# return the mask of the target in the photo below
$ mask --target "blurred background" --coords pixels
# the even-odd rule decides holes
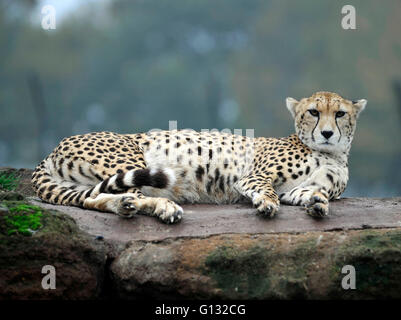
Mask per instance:
[[[107,130],[123,133],[143,132],[153,128],[168,129],[168,120],[177,120],[179,128],[255,129],[255,136],[286,136],[294,132],[293,121],[285,106],[285,98],[289,96],[299,99],[321,90],[336,92],[349,99],[368,99],[368,105],[360,117],[350,157],[350,180],[345,196],[392,196],[401,194],[401,0],[347,2],[324,0],[285,1],[281,0],[57,0],[52,1],[0,0],[0,166],[33,168],[66,136],[94,131]],[[348,3],[356,8],[356,30],[343,30],[341,8]],[[56,10],[56,30],[42,29],[42,6],[52,4]]]

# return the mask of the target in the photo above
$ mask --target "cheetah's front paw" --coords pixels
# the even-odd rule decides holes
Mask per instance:
[[[306,209],[306,213],[311,216],[320,218],[328,215],[329,209],[329,202],[327,198],[321,193],[319,192],[315,192],[312,196],[310,201]]]
[[[277,212],[279,210],[279,206],[280,204],[279,200],[275,200],[265,195],[255,194],[252,200],[253,205],[257,208],[258,212],[259,212],[269,217],[273,217]]]

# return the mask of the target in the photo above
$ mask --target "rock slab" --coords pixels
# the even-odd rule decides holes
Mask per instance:
[[[314,219],[306,215],[303,208],[283,205],[275,219],[263,218],[248,204],[215,206],[211,205],[184,205],[184,217],[181,223],[174,225],[165,225],[155,218],[139,215],[128,221],[112,214],[69,207],[46,204],[33,196],[30,188],[29,171],[22,169],[18,171],[22,178],[17,194],[4,195],[4,199],[21,200],[18,191],[24,194],[30,203],[40,206],[45,212],[46,226],[31,237],[25,237],[0,235],[0,299],[207,299],[366,299],[401,298],[401,197],[382,199],[362,198],[342,199],[331,203],[330,215],[323,219]],[[43,275],[39,272],[44,264],[53,264],[58,271],[57,290],[43,290],[40,285]],[[345,290],[342,285],[343,274],[341,269],[346,265],[354,266],[356,273],[356,290]]]
[[[272,219],[257,214],[255,209],[250,204],[226,205],[208,205],[204,204],[188,205],[183,205],[184,212],[183,219],[180,223],[173,225],[164,224],[153,217],[139,215],[127,220],[112,214],[76,208],[46,204],[33,197],[32,202],[45,208],[62,211],[76,220],[81,229],[93,235],[101,235],[106,239],[125,243],[133,240],[158,241],[171,238],[190,237],[204,237],[222,234],[255,234],[298,233],[312,231],[328,231],[378,228],[401,227],[401,197],[384,199],[376,198],[355,198],[343,199],[331,202],[329,216],[322,219],[315,219],[305,214],[305,210],[300,207],[282,205],[277,215]]]

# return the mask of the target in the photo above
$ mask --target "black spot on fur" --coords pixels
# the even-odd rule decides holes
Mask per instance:
[[[215,180],[217,183],[218,178],[219,180],[220,172],[218,168],[217,167],[215,170]]]
[[[63,188],[59,193],[58,196],[60,196],[69,190],[67,188]]]
[[[75,193],[73,192],[69,193],[68,193],[65,195],[64,196],[61,200],[61,201],[59,202],[64,203],[66,199],[70,197],[72,193]]]
[[[202,181],[202,178],[205,172],[204,168],[203,167],[199,165],[195,173],[196,173],[196,177],[198,181]]]
[[[210,179],[207,184],[206,187],[207,193],[210,193],[211,192],[211,188],[213,183],[213,179]]]
[[[221,176],[219,183],[219,187],[224,194],[225,189],[224,184],[224,176]]]
[[[57,187],[57,186],[58,185],[54,184],[50,186],[49,185],[48,191],[51,191]]]

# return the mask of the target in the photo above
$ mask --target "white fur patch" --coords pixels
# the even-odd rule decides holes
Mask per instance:
[[[127,186],[131,186],[132,184],[134,171],[131,170],[127,172],[124,176],[123,183]]]
[[[108,187],[115,184],[116,178],[117,180],[117,175],[115,175],[111,177],[107,185],[107,187]]]
[[[174,186],[176,181],[176,177],[174,172],[175,171],[170,168],[165,168],[162,170],[164,174],[168,177],[168,186],[170,187]]]

